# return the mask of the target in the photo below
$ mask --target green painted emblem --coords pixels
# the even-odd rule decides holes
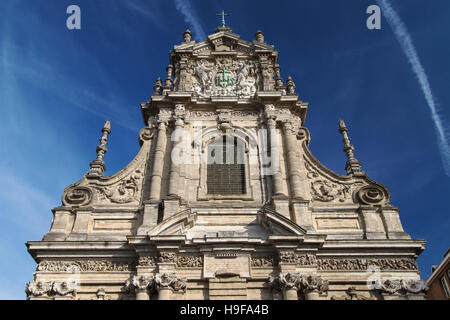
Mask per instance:
[[[230,87],[234,85],[235,80],[236,79],[230,75],[232,74],[230,71],[226,70],[225,66],[217,72],[216,79],[216,86],[218,86],[224,88]]]

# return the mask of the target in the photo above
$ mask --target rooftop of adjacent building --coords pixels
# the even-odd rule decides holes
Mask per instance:
[[[446,269],[450,264],[450,248],[448,248],[446,252],[445,252],[443,256],[443,260],[438,264],[440,265],[433,265],[431,268],[431,273],[428,279],[427,280],[427,285],[434,281],[444,270],[444,273]]]

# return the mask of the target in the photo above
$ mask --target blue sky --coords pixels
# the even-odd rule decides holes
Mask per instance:
[[[344,174],[345,158],[336,120],[343,118],[350,129],[349,134],[356,149],[355,154],[371,178],[387,186],[391,193],[391,203],[399,207],[404,228],[414,238],[427,240],[427,248],[418,260],[422,278],[427,279],[432,264],[438,264],[449,245],[450,222],[449,213],[450,179],[445,173],[433,120],[416,76],[387,20],[383,18],[381,31],[366,29],[366,7],[377,3],[373,0],[335,1],[331,0],[277,1],[228,1],[62,0],[1,0],[0,5],[0,170],[0,299],[23,299],[26,282],[31,280],[36,265],[23,244],[29,240],[40,240],[49,229],[52,217],[51,208],[58,206],[64,187],[79,180],[95,157],[95,150],[104,120],[111,120],[112,130],[105,159],[108,174],[112,174],[125,166],[138,151],[138,133],[143,124],[138,103],[148,100],[156,77],[165,77],[165,68],[169,62],[168,50],[182,41],[182,32],[188,27],[196,40],[212,33],[221,20],[215,15],[223,9],[231,14],[227,22],[243,40],[252,40],[257,29],[264,30],[266,42],[279,49],[283,77],[292,76],[302,100],[310,102],[306,125],[312,135],[311,150],[322,163],[339,173]],[[450,122],[450,64],[448,60],[450,53],[450,2],[446,0],[391,0],[392,6],[401,18],[410,35],[427,76],[445,129]],[[82,13],[81,30],[71,31],[66,28],[66,8],[72,4],[79,5]]]

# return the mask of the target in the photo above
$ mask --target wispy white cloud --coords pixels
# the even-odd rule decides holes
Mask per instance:
[[[126,0],[126,1],[122,3],[129,9],[138,13],[147,18],[151,21],[158,27],[161,29],[165,29],[165,25],[161,18],[158,15],[155,10],[154,10],[147,5],[152,4],[146,1],[145,6],[142,2],[138,1],[136,2],[132,0]]]
[[[122,105],[125,103],[110,90],[104,95],[92,91],[88,85],[77,79],[70,74],[62,71],[64,68],[59,65],[57,61],[47,62],[38,55],[31,55],[25,52],[31,52],[16,44],[7,37],[1,42],[0,52],[2,52],[2,57],[0,61],[3,72],[2,81],[3,90],[17,95],[24,94],[23,90],[28,87],[24,83],[41,89],[51,93],[67,103],[67,106],[73,106],[105,119],[109,118],[116,124],[133,132],[137,129],[131,118],[126,113],[127,108]],[[105,88],[110,88],[114,86],[105,74],[100,66],[97,70],[97,75],[105,84]],[[3,103],[13,103],[12,99],[8,99]],[[33,61],[33,63],[22,63],[28,60]]]
[[[185,22],[193,29],[193,36],[196,41],[202,41],[206,39],[206,35],[197,16],[196,16],[194,11],[191,6],[189,0],[175,0],[175,4],[176,8],[184,17]]]
[[[45,46],[44,36],[37,38],[28,32],[34,28],[42,28],[42,24],[38,23],[35,17],[40,12],[26,12],[22,19],[29,21],[25,30],[15,26],[20,22],[14,15],[8,13],[20,8],[20,4],[14,1],[6,2],[5,13],[8,18],[0,21],[1,30],[0,53],[0,88],[2,95],[4,108],[8,107],[12,110],[17,98],[23,96],[29,96],[29,87],[38,88],[63,101],[65,106],[78,108],[104,119],[110,119],[114,124],[134,132],[136,131],[136,120],[129,111],[123,98],[120,94],[120,86],[112,79],[111,75],[102,63],[85,48],[75,42],[67,42],[67,45],[72,46],[77,53],[77,60],[86,62],[88,68],[95,71],[95,79],[88,79],[89,83],[73,74],[67,64],[67,57],[58,57]],[[58,30],[47,28],[47,35],[57,35]],[[99,89],[104,89],[100,91],[92,91],[93,84]],[[14,113],[9,113],[10,122],[14,120]]]
[[[45,191],[38,187],[28,178],[21,178],[17,172],[13,172],[15,168],[4,167],[0,166],[0,175],[2,178],[2,183],[0,186],[0,200],[1,204],[0,227],[1,231],[0,242],[0,254],[9,259],[4,259],[1,264],[1,271],[0,281],[1,285],[0,294],[0,300],[7,299],[25,299],[24,289],[26,282],[32,280],[32,276],[35,266],[33,260],[26,252],[24,242],[31,240],[40,240],[45,233],[48,232],[52,219],[52,214],[50,209],[56,206],[60,203],[58,198],[53,198]]]
[[[54,199],[43,191],[29,183],[24,181],[16,174],[12,175],[11,168],[0,168],[0,174],[2,178],[2,183],[0,187],[0,199],[4,206],[2,206],[2,216],[1,220],[9,220],[21,229],[35,235],[43,231],[48,231],[50,224],[52,215],[50,209],[59,205],[58,199]]]
[[[438,113],[438,108],[434,99],[427,75],[421,63],[411,37],[405,25],[388,0],[377,0],[382,10],[383,14],[389,23],[411,66],[413,71],[417,78],[430,110],[432,119],[434,123],[437,135],[437,142],[439,147],[445,173],[450,177],[450,149],[448,128],[444,126],[444,121]]]

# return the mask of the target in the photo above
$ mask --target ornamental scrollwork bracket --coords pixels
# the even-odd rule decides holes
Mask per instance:
[[[355,201],[359,202],[366,205],[381,205],[385,204],[389,202],[389,195],[388,191],[384,188],[378,185],[374,184],[370,184],[362,187],[355,191],[353,196]]]
[[[146,141],[148,141],[152,139],[154,135],[154,128],[153,126],[149,127],[151,126],[144,128],[143,127],[140,131],[139,136],[139,141],[140,147]]]
[[[92,202],[93,194],[91,189],[87,187],[81,186],[70,187],[67,191],[65,191],[62,197],[62,203],[66,206],[84,206],[89,204]]]

